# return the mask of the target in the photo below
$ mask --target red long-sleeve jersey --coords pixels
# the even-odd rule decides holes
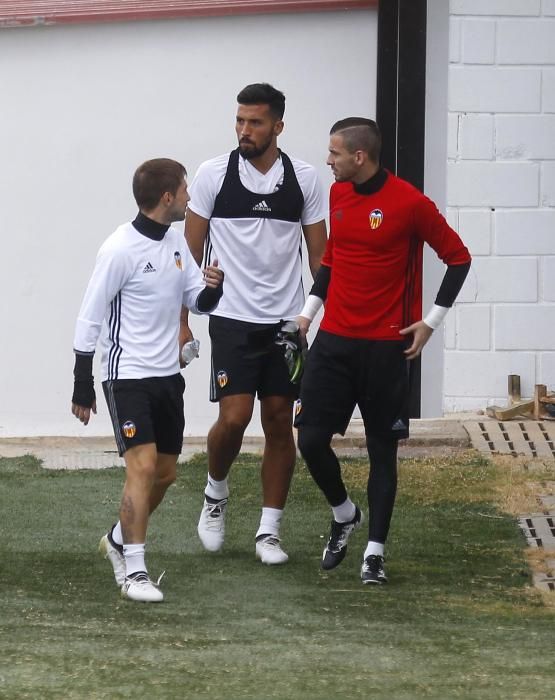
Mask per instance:
[[[320,327],[327,332],[349,337],[379,340],[400,340],[399,330],[422,319],[422,263],[423,245],[426,241],[446,265],[461,265],[471,261],[470,255],[457,233],[450,227],[433,202],[408,182],[389,173],[381,189],[370,194],[358,194],[352,182],[339,182],[332,185],[330,193],[330,234],[322,264],[332,268],[324,315]]]

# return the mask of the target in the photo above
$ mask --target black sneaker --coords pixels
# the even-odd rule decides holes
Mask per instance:
[[[361,569],[361,579],[363,584],[382,584],[387,583],[388,580],[383,567],[384,561],[384,557],[377,555],[369,555],[363,562]]]
[[[321,567],[325,570],[331,570],[340,564],[343,560],[347,551],[347,541],[352,532],[362,524],[363,516],[359,508],[355,506],[356,509],[354,519],[345,523],[340,523],[334,520],[331,521],[331,527],[329,540],[324,550]]]

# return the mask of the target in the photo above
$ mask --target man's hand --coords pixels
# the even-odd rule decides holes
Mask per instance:
[[[419,356],[426,343],[427,343],[433,332],[433,329],[428,326],[424,321],[419,321],[399,331],[400,335],[413,335],[412,344],[404,352],[408,359],[411,360]]]
[[[97,413],[96,400],[94,400],[91,408],[84,407],[74,403],[72,403],[72,414],[82,422],[86,426],[90,420],[91,412],[95,414]]]
[[[206,286],[212,288],[216,288],[220,286],[223,282],[224,278],[224,273],[218,266],[218,262],[215,258],[211,265],[204,268],[203,273],[204,279]]]
[[[179,343],[179,363],[181,368],[184,368],[186,365],[182,359],[181,354],[182,354],[183,346],[194,338],[193,333],[188,324],[189,315],[189,311],[186,307],[182,306],[180,316]]]
[[[304,348],[308,346],[307,335],[308,331],[310,327],[311,321],[309,318],[300,315],[296,317],[296,321],[298,325],[300,338]]]

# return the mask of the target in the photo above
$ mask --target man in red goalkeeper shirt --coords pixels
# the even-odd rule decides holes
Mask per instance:
[[[315,340],[309,352],[297,407],[298,446],[312,475],[332,508],[331,532],[322,558],[322,569],[334,569],[345,557],[349,535],[363,522],[363,513],[349,498],[331,442],[334,433],[344,434],[357,403],[364,422],[370,466],[367,490],[369,510],[368,542],[362,558],[361,579],[364,584],[382,584],[388,581],[384,568],[384,549],[396,497],[398,440],[408,437],[409,363],[419,354],[452,305],[470,269],[470,254],[455,231],[451,229],[433,202],[413,186],[380,167],[381,134],[374,120],[352,117],[337,122],[331,129],[328,161],[336,180],[330,191],[330,235],[320,270],[298,320],[304,334],[324,301],[325,312]],[[428,243],[448,267],[432,309],[422,318],[422,256],[424,243]]]

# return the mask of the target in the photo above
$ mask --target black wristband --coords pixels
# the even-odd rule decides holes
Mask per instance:
[[[198,295],[196,304],[199,312],[208,312],[214,310],[223,294],[223,282],[216,288],[205,287]]]
[[[94,378],[92,372],[93,354],[84,355],[77,353],[75,355],[74,378],[74,389],[72,399],[72,403],[87,408],[91,408],[96,398],[94,387]]]
[[[90,380],[83,380],[75,379],[74,384],[74,388],[72,398],[72,403],[87,408],[91,408],[96,398],[93,379],[91,376]]]
[[[93,363],[94,354],[83,354],[76,351],[75,356],[74,375],[75,379],[83,380],[88,379],[93,379],[92,367]]]

